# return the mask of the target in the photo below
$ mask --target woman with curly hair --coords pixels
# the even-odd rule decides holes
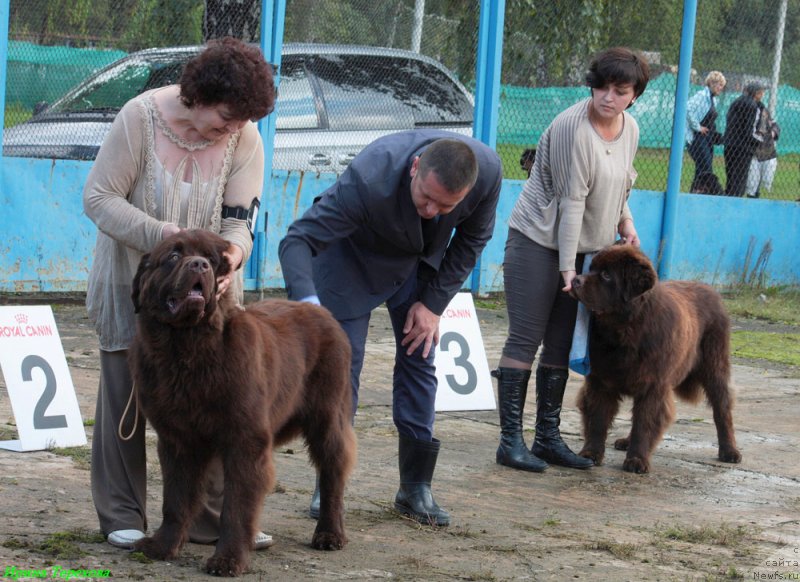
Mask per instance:
[[[163,239],[186,228],[204,228],[218,233],[230,243],[226,256],[235,272],[218,281],[220,294],[228,292],[243,296],[241,267],[247,261],[253,246],[251,227],[261,194],[264,168],[263,143],[254,121],[272,112],[275,99],[272,71],[259,49],[232,38],[213,41],[186,65],[179,84],[149,90],[126,103],[117,116],[89,174],[83,195],[85,213],[98,227],[94,259],[88,285],[86,304],[100,342],[101,370],[92,447],[91,480],[93,498],[102,531],[111,545],[131,549],[147,530],[146,503],[145,422],[136,412],[136,400],[127,363],[127,352],[136,328],[130,287],[141,257]],[[189,533],[190,541],[213,544],[218,537],[220,511],[222,506],[222,472],[219,466],[205,484],[207,499]],[[253,544],[257,549],[271,545],[272,537],[259,532]]]

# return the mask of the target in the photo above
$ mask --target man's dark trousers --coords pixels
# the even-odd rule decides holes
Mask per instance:
[[[395,294],[386,301],[396,341],[396,353],[393,377],[393,419],[399,433],[412,438],[428,441],[432,440],[435,414],[435,401],[437,386],[434,363],[435,347],[431,348],[427,358],[422,357],[424,341],[411,356],[406,355],[407,346],[400,346],[404,336],[403,329],[409,309],[419,299],[421,287],[425,282],[421,281],[414,275],[404,282]],[[353,393],[353,412],[357,410],[360,375],[363,366],[365,347],[371,313],[359,317],[339,321],[350,341],[352,351],[351,378]]]

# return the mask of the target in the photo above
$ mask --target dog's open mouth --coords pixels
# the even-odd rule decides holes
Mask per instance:
[[[202,284],[198,281],[194,285],[183,297],[171,296],[167,299],[167,306],[170,312],[174,315],[178,313],[186,304],[194,304],[198,303],[204,306],[205,304],[205,298]]]

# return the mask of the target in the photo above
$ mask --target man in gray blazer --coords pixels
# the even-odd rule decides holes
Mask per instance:
[[[399,434],[400,487],[395,499],[395,509],[424,523],[449,525],[450,515],[435,503],[430,489],[441,442],[433,437],[436,388],[434,358],[440,316],[473,269],[483,248],[492,236],[502,177],[502,165],[496,153],[481,142],[458,134],[436,130],[413,130],[382,137],[365,148],[333,185],[291,226],[278,249],[289,298],[321,303],[333,313],[349,337],[353,353],[351,369],[354,414],[357,407],[359,382],[371,310],[386,302],[394,330],[397,352],[393,384],[393,418]],[[310,509],[312,517],[318,516],[318,485]]]

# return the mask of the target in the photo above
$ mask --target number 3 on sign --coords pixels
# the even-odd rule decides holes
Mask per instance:
[[[54,446],[77,446],[87,444],[79,408],[63,350],[50,306],[0,306],[0,363],[17,425],[20,440],[0,442],[0,447],[18,451],[42,450]]]
[[[443,313],[440,322],[440,338],[435,358],[436,372],[438,387],[436,398],[436,411],[476,410],[492,410],[496,407],[493,389],[476,310],[470,293],[458,293],[453,299]]]

